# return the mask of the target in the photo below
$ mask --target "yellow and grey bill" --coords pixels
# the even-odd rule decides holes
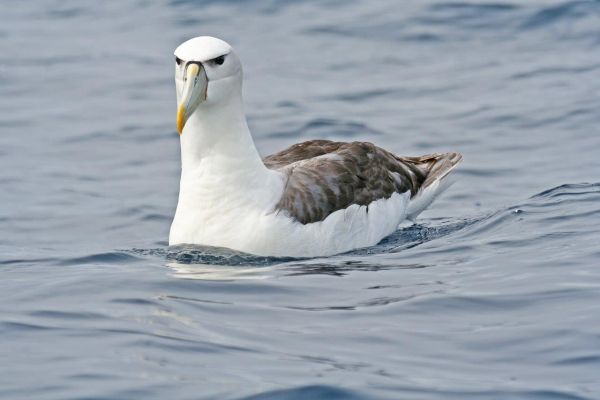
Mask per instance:
[[[207,88],[208,81],[204,69],[200,63],[193,62],[188,64],[186,67],[182,93],[177,112],[177,129],[180,135],[182,134],[185,124],[189,117],[195,110],[202,101],[206,100]]]

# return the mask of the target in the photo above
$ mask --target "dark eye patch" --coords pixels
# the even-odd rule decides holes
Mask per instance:
[[[224,63],[225,59],[225,55],[221,55],[221,56],[215,58],[210,61],[218,65],[222,65]]]
[[[175,57],[175,61],[177,65],[180,65],[182,62],[182,60],[176,56]]]

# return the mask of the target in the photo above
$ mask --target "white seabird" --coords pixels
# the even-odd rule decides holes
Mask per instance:
[[[169,238],[169,245],[194,244],[223,247],[258,255],[307,257],[331,255],[374,245],[397,229],[398,225],[407,219],[414,220],[447,186],[447,176],[463,158],[459,153],[432,154],[420,157],[400,157],[367,142],[348,143],[317,140],[296,144],[285,150],[261,159],[252,139],[243,109],[242,92],[242,66],[231,46],[219,39],[204,36],[187,40],[175,50],[175,69],[178,106],[177,125],[180,136],[182,166],[179,199]]]

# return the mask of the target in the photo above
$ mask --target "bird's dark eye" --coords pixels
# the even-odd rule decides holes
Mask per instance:
[[[176,56],[175,57],[175,61],[177,65],[180,65],[182,62],[182,60]]]
[[[218,57],[217,57],[212,60],[211,61],[218,65],[222,65],[224,63],[225,59],[225,55],[223,55]]]

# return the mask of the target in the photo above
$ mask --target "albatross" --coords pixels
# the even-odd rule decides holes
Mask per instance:
[[[333,255],[364,247],[373,246],[392,233],[406,220],[413,221],[448,185],[448,176],[462,159],[461,154],[454,152],[413,157],[402,157],[367,142],[337,142],[326,140],[312,140],[296,144],[280,152],[261,158],[254,144],[243,109],[242,90],[242,64],[230,45],[217,38],[202,36],[185,41],[175,51],[175,73],[177,100],[177,128],[180,136],[181,156],[181,174],[179,198],[169,237],[169,245],[188,244],[222,247],[262,256],[312,257]]]

